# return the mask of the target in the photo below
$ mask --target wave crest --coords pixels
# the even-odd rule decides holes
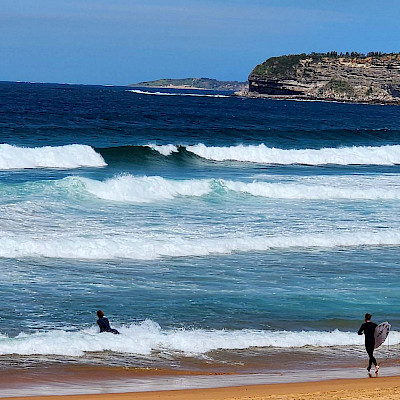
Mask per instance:
[[[193,180],[179,181],[167,180],[159,176],[143,177],[135,177],[131,175],[124,175],[101,182],[85,178],[78,178],[84,185],[87,191],[99,198],[107,200],[142,203],[148,203],[163,200],[170,200],[178,196],[201,196],[209,193],[211,189],[209,180]]]
[[[48,146],[31,148],[19,147],[6,144],[0,144],[0,170],[41,168],[49,168],[72,169],[82,167],[102,167],[107,165],[101,155],[95,152],[91,146],[75,144],[55,147]]]
[[[223,147],[208,147],[202,144],[191,146],[186,146],[187,150],[202,158],[217,161],[236,161],[269,164],[275,164],[288,165],[293,164],[316,165],[334,164],[339,165],[389,165],[400,164],[400,145],[373,147],[356,147],[309,149],[298,149],[288,150],[268,147],[263,144],[246,146],[242,145]]]
[[[101,199],[124,202],[147,203],[172,199],[182,196],[190,196],[199,197],[212,193],[225,194],[231,192],[248,194],[252,196],[274,199],[301,200],[400,200],[400,187],[397,182],[391,187],[376,181],[368,182],[369,186],[362,187],[352,187],[349,182],[343,182],[343,187],[334,186],[329,180],[323,185],[319,183],[315,184],[311,182],[307,184],[265,182],[259,181],[247,182],[216,179],[169,180],[158,176],[150,176],[136,177],[128,174],[106,180],[103,182],[86,178],[70,177],[63,179],[56,185],[74,187],[82,187],[91,194]]]
[[[38,238],[19,235],[1,235],[0,257],[9,258],[40,257],[74,259],[103,259],[107,260],[119,259],[153,260],[165,257],[189,257],[231,254],[237,252],[244,252],[267,251],[274,249],[327,249],[339,247],[378,246],[400,246],[400,230],[387,230],[379,232],[347,232],[335,231],[327,233],[321,233],[301,235],[261,236],[194,238],[186,238],[178,236],[162,235],[147,237],[134,237],[130,235],[111,235],[100,232],[92,237],[70,236],[56,239],[45,237]]]
[[[158,176],[136,176],[127,174],[110,178],[104,181],[75,176],[71,176],[55,181],[42,181],[33,183],[29,182],[22,185],[7,186],[3,185],[0,189],[3,194],[18,195],[22,191],[37,194],[44,192],[55,195],[59,194],[70,197],[73,202],[78,195],[81,200],[83,194],[86,199],[88,195],[104,200],[131,203],[149,203],[172,200],[182,197],[200,197],[209,195],[230,201],[232,196],[246,195],[273,200],[277,199],[294,200],[349,201],[356,200],[363,201],[374,200],[387,201],[400,200],[400,181],[393,179],[360,178],[356,183],[349,179],[333,180],[328,178],[309,180],[304,183],[291,182],[287,183],[258,181],[248,182],[219,179],[198,179],[180,180],[168,179]]]

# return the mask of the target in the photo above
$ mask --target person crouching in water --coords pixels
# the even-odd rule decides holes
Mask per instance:
[[[110,327],[110,324],[107,318],[105,317],[103,312],[101,311],[103,310],[98,310],[97,313],[98,318],[97,323],[100,329],[100,333],[105,332],[110,332],[114,334],[119,334],[119,331]]]
[[[379,369],[379,366],[373,354],[375,346],[375,339],[374,335],[377,324],[371,321],[371,314],[367,313],[365,315],[365,323],[363,323],[358,331],[358,335],[362,335],[364,332],[365,338],[365,347],[369,357],[369,363],[367,371],[370,372],[372,364],[376,365],[375,366],[375,373],[378,373]]]

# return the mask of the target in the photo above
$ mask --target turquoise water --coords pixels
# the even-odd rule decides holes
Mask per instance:
[[[396,352],[400,341],[399,324],[400,168],[399,107],[363,105],[270,101],[215,96],[181,96],[178,90],[166,96],[130,92],[125,88],[1,83],[0,88],[1,107],[0,138],[0,261],[2,302],[0,306],[0,354],[4,365],[23,356],[42,362],[56,359],[66,362],[109,363],[111,353],[115,365],[151,365],[161,358],[169,367],[186,357],[200,360],[217,358],[234,363],[229,351],[275,351],[307,349],[322,352],[337,346],[344,353],[361,351],[363,340],[356,333],[365,312],[372,312],[376,321],[389,320],[392,324],[391,342]],[[122,335],[97,334],[95,311],[101,308]]]

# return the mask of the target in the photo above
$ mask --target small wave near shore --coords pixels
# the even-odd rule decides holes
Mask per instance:
[[[346,232],[334,231],[325,233],[281,235],[273,236],[255,236],[199,238],[187,238],[162,234],[150,237],[134,237],[128,234],[124,235],[111,235],[100,231],[92,237],[72,236],[55,238],[44,236],[39,238],[22,235],[14,235],[4,234],[0,235],[1,244],[0,251],[0,257],[9,258],[43,257],[47,258],[101,260],[127,259],[140,260],[155,260],[166,257],[196,257],[212,255],[224,255],[239,252],[260,252],[278,249],[324,249],[367,246],[400,246],[400,230],[383,230],[379,232],[357,231]]]
[[[233,330],[177,329],[163,329],[155,322],[148,319],[142,322],[129,325],[115,325],[120,332],[120,336],[109,333],[98,334],[97,326],[75,331],[53,330],[28,334],[21,333],[15,337],[0,335],[0,355],[40,355],[81,356],[88,352],[110,352],[144,355],[149,355],[155,352],[170,352],[188,356],[196,356],[215,350],[223,350],[246,349],[257,347],[262,348],[299,348],[307,346],[318,348],[333,346],[361,346],[364,340],[355,333],[336,330],[332,331],[275,331],[244,329],[240,330]],[[400,344],[400,333],[395,331],[390,333],[391,345]]]

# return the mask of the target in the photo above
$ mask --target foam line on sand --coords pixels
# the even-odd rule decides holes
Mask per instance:
[[[130,399],[141,400],[167,399],[186,400],[202,400],[206,399],[221,400],[285,400],[359,400],[375,398],[389,400],[396,400],[400,398],[400,376],[371,379],[346,379],[315,382],[244,386],[207,389],[194,389],[138,393],[98,394],[63,396],[57,395],[56,400],[126,400]],[[24,398],[31,400],[44,399],[45,397],[32,396]],[[13,399],[23,399],[14,397]]]
[[[391,399],[399,399],[400,389],[400,376],[396,375],[400,370],[396,367],[386,367],[383,375],[369,378],[364,369],[356,368],[349,368],[315,371],[305,371],[301,370],[283,373],[255,374],[228,374],[186,375],[174,374],[170,375],[158,374],[155,370],[150,377],[139,375],[134,379],[129,379],[127,374],[121,374],[120,378],[116,377],[115,372],[105,379],[101,379],[94,373],[92,379],[86,375],[83,380],[81,376],[66,380],[64,375],[60,376],[60,381],[47,381],[45,375],[41,378],[36,376],[35,382],[21,380],[13,390],[6,389],[3,382],[1,393],[5,398],[22,399],[43,399],[53,397],[48,395],[57,395],[57,400],[69,399],[74,400],[108,399],[123,400],[130,398],[139,400],[156,399],[217,399],[245,400],[278,399],[302,400],[309,399],[343,399],[354,400],[371,398],[372,393],[374,398]],[[44,380],[38,385],[37,380]],[[352,377],[344,380],[343,377]]]

